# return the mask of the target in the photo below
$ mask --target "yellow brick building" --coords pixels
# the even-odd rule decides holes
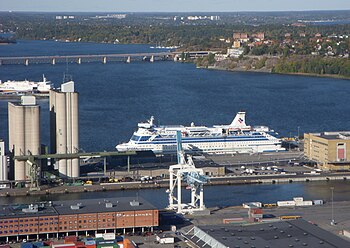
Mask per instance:
[[[350,170],[350,131],[345,131],[343,132],[334,132],[314,133],[304,134],[304,155],[310,160],[317,162],[318,167],[325,170]]]

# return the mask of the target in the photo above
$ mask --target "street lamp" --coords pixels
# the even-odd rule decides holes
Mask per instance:
[[[297,138],[299,142],[300,132],[300,126],[297,127],[298,132],[297,133]]]
[[[331,204],[332,212],[331,225],[334,225],[332,226],[336,225],[336,223],[334,219],[334,187],[329,188],[331,189],[331,202],[332,206]]]

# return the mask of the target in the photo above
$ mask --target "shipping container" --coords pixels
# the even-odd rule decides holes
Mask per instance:
[[[158,244],[174,244],[174,237],[162,237],[164,238],[159,238],[159,241],[158,239],[156,240],[160,243]]]
[[[292,199],[296,202],[303,202],[304,201],[303,197],[295,197]]]
[[[96,247],[95,243],[94,245],[85,245],[86,248],[96,248]]]
[[[247,222],[242,218],[230,218],[226,219],[223,219],[223,224],[233,224],[238,223],[236,224]]]
[[[277,204],[277,206],[282,207],[291,206],[295,206],[295,201],[278,201]]]
[[[84,246],[85,245],[83,241],[77,241],[73,242],[76,246]]]
[[[301,202],[295,202],[296,204],[296,206],[309,206],[313,205],[313,202],[311,201],[305,201]]]
[[[86,246],[89,245],[96,245],[96,241],[94,240],[88,240],[84,241],[84,243]]]
[[[251,214],[250,216],[251,218],[262,219],[263,218],[263,214]]]
[[[102,244],[100,245],[96,245],[96,248],[119,248],[118,244]]]
[[[50,247],[52,245],[53,241],[44,241],[44,246],[49,246]]]
[[[323,200],[314,200],[313,203],[315,205],[323,205],[324,204]]]
[[[77,241],[77,237],[75,236],[68,236],[64,238],[64,242],[65,244],[72,243]]]
[[[10,248],[10,245],[6,244],[2,245],[0,245],[0,248]]]
[[[75,244],[73,243],[68,243],[68,244],[66,243],[64,244],[52,244],[52,248],[75,248]]]
[[[42,247],[44,246],[44,242],[34,242],[33,245],[35,245],[33,246],[37,248]]]
[[[104,233],[102,237],[105,239],[103,240],[115,240],[116,236],[115,233]]]
[[[132,242],[128,239],[124,239],[124,240],[123,244],[124,248],[134,248],[134,246]]]
[[[114,240],[98,240],[97,242],[96,240],[96,245],[101,245],[110,244],[114,244],[117,242]]]
[[[21,243],[21,246],[19,247],[24,248],[34,248],[34,244],[30,242],[25,242],[27,243]]]
[[[242,204],[244,208],[258,208],[262,207],[262,203],[260,202],[247,202],[249,203],[244,203]]]
[[[116,236],[116,242],[123,242],[124,240],[124,236]]]

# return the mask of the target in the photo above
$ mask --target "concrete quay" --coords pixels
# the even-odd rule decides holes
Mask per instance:
[[[66,186],[66,185],[55,187],[42,186],[40,191],[31,191],[27,188],[15,189],[4,189],[0,190],[0,196],[5,196],[10,197],[30,195],[61,194],[108,191],[119,190],[151,189],[161,188],[165,188],[169,187],[169,183],[167,179],[162,179],[164,180],[148,181],[144,182],[140,181],[113,183],[107,183],[90,185],[74,186]],[[339,174],[335,173],[335,174],[320,175],[306,174],[308,175],[284,174],[256,175],[235,176],[215,177],[210,177],[210,181],[204,187],[219,185],[252,184],[263,184],[286,183],[301,182],[324,181],[346,180],[350,180],[350,173],[345,173]]]

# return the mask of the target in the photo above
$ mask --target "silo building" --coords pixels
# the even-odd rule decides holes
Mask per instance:
[[[5,140],[4,142],[1,138],[0,141],[0,181],[7,181],[8,179],[8,173],[7,162],[7,158],[5,154]]]
[[[61,89],[50,90],[50,139],[51,153],[56,154],[67,154],[78,153],[79,149],[79,140],[78,117],[78,93],[74,91],[74,83],[72,80],[61,85]],[[80,171],[79,158],[69,159],[63,158],[61,159],[56,159],[56,167],[57,165],[61,177],[71,177],[69,178],[79,177]]]
[[[20,103],[10,102],[8,104],[9,135],[9,150],[13,156],[28,155],[39,155],[41,150],[40,133],[40,106],[36,104],[36,100],[34,96],[22,96]],[[30,165],[24,161],[14,160],[14,180],[30,180]]]

